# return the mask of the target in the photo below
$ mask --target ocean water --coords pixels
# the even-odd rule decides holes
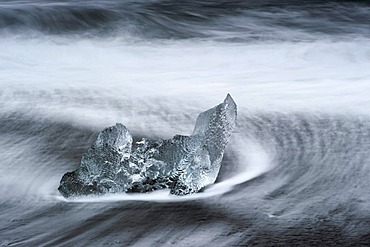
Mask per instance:
[[[0,0],[0,246],[164,246],[290,246],[370,246],[370,38],[370,4],[366,1],[198,1],[194,0],[70,1],[8,1]],[[200,193],[182,197],[172,196],[166,191],[143,194],[115,194],[98,197],[83,197],[66,200],[57,191],[62,174],[77,168],[83,153],[93,142],[100,130],[119,122],[125,124],[135,137],[170,138],[176,134],[191,135],[197,114],[222,102],[227,93],[231,94],[238,106],[237,126],[228,145],[217,182]]]

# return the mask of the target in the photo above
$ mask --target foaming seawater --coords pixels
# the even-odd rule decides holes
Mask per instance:
[[[59,114],[64,117],[78,117],[89,114],[92,118],[97,115],[112,119],[116,118],[118,106],[124,101],[131,101],[133,107],[130,111],[140,110],[135,104],[145,103],[145,98],[181,99],[183,104],[191,104],[196,101],[205,105],[214,105],[228,92],[232,94],[239,106],[251,109],[274,111],[319,111],[341,113],[351,112],[369,114],[370,104],[367,96],[370,91],[369,81],[370,75],[370,50],[367,39],[360,38],[349,41],[320,40],[313,42],[255,43],[241,44],[193,41],[173,41],[131,44],[120,40],[80,40],[66,39],[64,43],[58,43],[58,38],[41,37],[33,40],[21,40],[5,38],[3,44],[4,50],[0,56],[0,64],[2,71],[0,79],[5,86],[1,91],[1,103],[3,109],[9,110],[13,107],[28,107],[30,101],[44,112]]]

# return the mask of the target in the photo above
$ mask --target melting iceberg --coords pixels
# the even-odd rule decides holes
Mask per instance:
[[[200,114],[197,119],[192,136],[175,135],[172,139],[152,141],[144,138],[138,142],[134,143],[131,135],[126,127],[118,122],[115,126],[104,129],[98,136],[94,144],[82,156],[80,167],[76,171],[66,173],[62,178],[58,189],[64,197],[123,192],[147,192],[159,189],[169,188],[171,194],[182,195],[194,193],[215,182],[220,169],[225,147],[236,123],[237,107],[229,93],[224,102]]]

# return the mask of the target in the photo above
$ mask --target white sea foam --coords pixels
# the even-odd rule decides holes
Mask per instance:
[[[84,40],[63,42],[47,39],[23,40],[7,38],[1,38],[2,52],[0,56],[0,80],[4,91],[15,89],[36,90],[60,89],[65,90],[79,89],[86,90],[82,96],[87,96],[90,92],[85,89],[101,91],[101,95],[135,99],[155,95],[159,97],[173,97],[188,101],[200,99],[208,104],[214,105],[228,92],[232,94],[239,106],[245,106],[253,109],[298,110],[353,111],[369,112],[369,101],[367,96],[370,91],[370,48],[367,40],[362,39],[350,41],[334,42],[330,40],[324,40],[308,43],[265,43],[235,44],[208,42],[193,42],[183,41],[162,43],[140,44],[127,43],[121,40]],[[68,104],[59,107],[68,109]]]

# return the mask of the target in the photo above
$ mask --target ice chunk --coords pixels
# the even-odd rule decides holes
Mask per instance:
[[[82,156],[80,167],[74,172],[67,173],[63,176],[60,184],[59,191],[66,197],[73,195],[83,195],[88,194],[121,191],[120,187],[117,183],[116,176],[120,169],[123,162],[131,155],[132,138],[127,129],[124,125],[117,123],[116,125],[105,129],[99,134],[95,142]]]
[[[220,169],[224,151],[229,138],[236,124],[237,108],[235,103],[229,93],[224,101],[224,102],[215,107],[200,114],[197,119],[193,133],[188,142],[186,158],[181,161],[178,166],[182,172],[177,182],[171,190],[171,193],[181,195],[196,192],[206,186],[215,182]]]
[[[114,126],[104,129],[98,136],[96,141],[83,155],[80,166],[76,171],[67,173],[62,178],[58,189],[64,197],[94,194],[99,194],[121,192],[145,192],[165,188],[169,188],[172,194],[183,195],[197,192],[204,187],[213,183],[216,179],[220,169],[225,147],[236,123],[237,111],[236,104],[228,93],[224,102],[198,116],[192,136],[185,136],[177,135],[169,140],[152,141],[144,138],[140,142],[133,143],[133,139],[124,125],[118,123]]]

